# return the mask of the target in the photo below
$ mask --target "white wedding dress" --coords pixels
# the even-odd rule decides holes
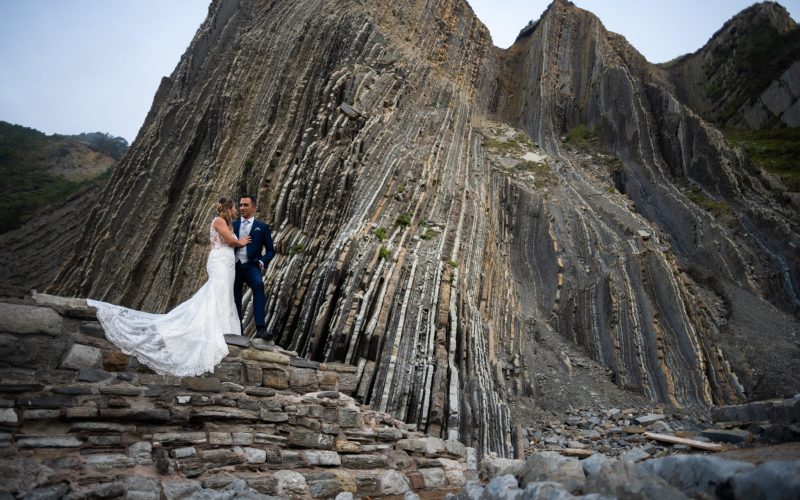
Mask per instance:
[[[234,249],[225,243],[221,236],[212,226],[210,230],[211,247],[207,263],[208,281],[189,299],[165,314],[155,314],[134,310],[108,303],[87,299],[87,303],[97,309],[97,316],[108,339],[127,355],[134,356],[142,363],[161,375],[192,376],[213,371],[215,366],[229,353],[223,334],[240,334],[240,325],[233,297],[233,287],[235,268],[235,258]]]

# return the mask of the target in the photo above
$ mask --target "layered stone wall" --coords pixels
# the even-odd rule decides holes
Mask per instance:
[[[389,415],[362,407],[350,396],[355,391],[355,366],[309,362],[284,350],[262,351],[246,346],[245,338],[230,338],[228,355],[212,375],[180,378],[155,374],[111,345],[84,300],[16,292],[0,301],[0,489],[19,496],[30,495],[54,498],[69,494],[82,497],[176,498],[190,494],[233,495],[329,498],[343,492],[361,496],[386,496],[413,490],[453,490],[475,476],[475,451],[454,440],[447,441],[421,433]]]

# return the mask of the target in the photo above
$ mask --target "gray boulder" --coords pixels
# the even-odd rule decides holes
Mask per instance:
[[[538,452],[530,455],[527,459],[520,475],[522,486],[532,482],[553,481],[562,483],[567,490],[573,493],[581,492],[586,479],[582,465],[578,459],[571,457],[565,457],[556,452]]]
[[[748,472],[738,474],[731,479],[734,497],[738,499],[783,499],[800,498],[800,461],[785,462],[781,461],[774,461],[761,464]]]
[[[480,481],[467,481],[462,491],[455,494],[448,494],[446,497],[447,500],[480,500],[482,496],[484,489]]]
[[[561,484],[553,481],[546,481],[544,482],[536,482],[527,484],[524,489],[520,498],[523,499],[550,500],[567,500],[577,498],[565,490]]]
[[[481,496],[481,500],[516,500],[521,498],[522,491],[519,487],[517,480],[513,475],[507,474],[493,478],[484,488]]]
[[[723,485],[736,475],[751,471],[755,466],[747,462],[728,460],[713,456],[695,455],[675,455],[646,461],[639,465],[640,470],[660,476],[668,483],[678,488],[685,494],[691,497],[697,497],[707,495],[714,496],[718,486]]]
[[[597,471],[589,476],[586,482],[586,491],[614,497],[635,500],[663,500],[682,499],[687,498],[682,492],[669,484],[663,479],[651,473],[641,470],[633,463],[621,461],[614,461],[604,465]]]
[[[490,480],[494,477],[508,474],[516,476],[521,475],[525,462],[521,460],[501,458],[488,458],[481,461],[480,466],[480,478],[486,481]]]
[[[610,458],[606,455],[601,453],[596,453],[581,461],[584,472],[587,476],[594,474],[601,470],[605,466],[617,462],[617,460]]]

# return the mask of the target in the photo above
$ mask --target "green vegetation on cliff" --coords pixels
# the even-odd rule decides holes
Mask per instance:
[[[756,131],[746,130],[725,130],[725,137],[733,144],[742,148],[757,166],[779,177],[789,191],[800,191],[800,129],[794,128],[782,128],[776,129]]]
[[[37,130],[0,121],[0,178],[4,179],[0,187],[0,234],[20,227],[34,214],[50,205],[64,201],[83,187],[92,183],[105,182],[114,163],[127,151],[128,145],[125,139],[98,132],[71,136],[61,135],[47,135]]]

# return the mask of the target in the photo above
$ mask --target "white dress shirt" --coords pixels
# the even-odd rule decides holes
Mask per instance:
[[[242,218],[240,224],[239,237],[249,236],[255,219],[252,217],[247,219]],[[249,260],[247,254],[247,249],[245,245],[237,249],[236,254],[237,260],[242,263],[247,263]]]

